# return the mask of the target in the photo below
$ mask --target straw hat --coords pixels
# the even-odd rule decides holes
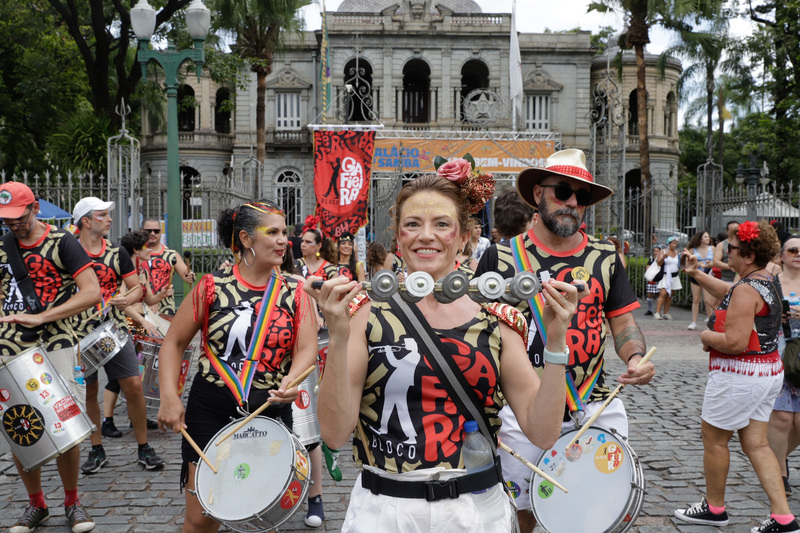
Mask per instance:
[[[527,168],[518,174],[517,189],[524,201],[535,208],[538,207],[534,199],[534,185],[538,184],[545,178],[552,175],[568,177],[580,182],[584,182],[590,185],[590,191],[592,195],[592,199],[589,205],[593,205],[612,195],[614,191],[608,187],[595,183],[593,177],[586,167],[585,155],[583,151],[576,149],[565,149],[553,154],[546,160],[544,168]]]

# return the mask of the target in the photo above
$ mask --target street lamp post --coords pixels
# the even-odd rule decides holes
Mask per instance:
[[[131,24],[138,41],[138,59],[141,65],[143,78],[146,78],[148,64],[151,60],[157,62],[165,72],[165,85],[167,100],[167,245],[178,253],[182,254],[182,215],[178,131],[178,74],[183,63],[190,59],[195,63],[198,82],[201,78],[204,59],[203,43],[210,29],[210,12],[200,0],[194,0],[186,9],[185,17],[187,29],[194,43],[193,48],[180,51],[175,50],[174,44],[169,43],[166,50],[149,50],[149,42],[155,30],[156,13],[146,0],[140,0],[130,11]],[[183,297],[183,282],[175,287],[175,300],[178,305]]]
[[[760,183],[764,187],[769,181],[768,175],[769,171],[765,160],[762,168],[757,168],[757,155],[750,153],[750,167],[746,169],[741,161],[738,165],[736,171],[736,182],[741,185],[746,183],[747,197],[747,220],[754,221],[758,218],[756,204],[757,188]]]

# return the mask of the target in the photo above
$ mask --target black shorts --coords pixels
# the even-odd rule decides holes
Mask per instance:
[[[140,371],[135,349],[132,339],[129,336],[127,342],[118,353],[103,365],[102,369],[106,374],[109,380],[115,380],[140,375]],[[86,384],[92,384],[98,380],[99,370],[86,378]]]

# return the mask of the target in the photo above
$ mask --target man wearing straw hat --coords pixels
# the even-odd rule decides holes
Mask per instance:
[[[73,209],[73,221],[79,230],[79,241],[91,259],[101,287],[102,299],[99,309],[91,308],[76,317],[74,327],[80,339],[92,332],[110,314],[117,328],[127,332],[128,328],[122,311],[139,300],[142,294],[137,272],[127,251],[123,248],[114,246],[105,239],[110,230],[112,221],[111,212],[115,206],[115,202],[105,202],[95,197],[88,197],[80,200]],[[146,409],[136,352],[132,340],[128,334],[126,345],[102,367],[110,380],[116,379],[126,396],[128,413],[138,445],[138,463],[146,469],[158,469],[163,467],[164,462],[147,442]],[[97,473],[108,461],[102,443],[100,406],[98,400],[98,371],[87,377],[87,413],[97,428],[91,435],[92,446],[87,461],[80,466],[84,474]]]
[[[84,408],[85,388],[74,380],[73,370],[77,361],[74,346],[76,341],[70,323],[73,316],[97,303],[100,298],[100,288],[89,257],[70,232],[38,221],[39,203],[30,188],[19,182],[8,182],[0,185],[0,218],[13,236],[0,245],[0,282],[2,286],[4,315],[0,320],[0,356],[14,356],[32,347],[43,346],[55,370],[67,381],[80,406]],[[90,531],[95,525],[78,498],[78,487],[80,455],[79,446],[75,446],[55,459],[65,494],[65,514],[73,533]],[[26,473],[15,455],[14,461],[29,498],[29,504],[20,520],[9,529],[9,533],[28,533],[50,517],[41,482],[41,468]],[[17,269],[18,276],[13,273],[9,257],[11,253],[19,257],[25,272]],[[20,424],[23,429],[30,425]]]
[[[545,168],[527,168],[518,175],[517,190],[524,201],[538,210],[538,220],[530,231],[489,248],[480,262],[476,275],[495,270],[508,279],[523,270],[533,270],[543,280],[554,278],[563,281],[584,283],[589,294],[581,299],[567,335],[568,389],[576,392],[566,403],[563,429],[575,428],[575,422],[592,415],[609,394],[603,367],[608,321],[618,356],[627,366],[627,371],[616,380],[626,384],[647,384],[655,374],[654,366],[648,362],[637,369],[637,364],[645,356],[645,341],[632,313],[639,305],[613,244],[593,238],[580,230],[587,208],[614,194],[612,190],[595,182],[586,167],[584,152],[569,148],[555,153],[546,160]],[[536,521],[530,511],[529,484],[530,473],[524,466],[504,452],[501,456],[505,478],[516,498],[522,532],[532,532]],[[541,452],[523,434],[509,409],[502,409],[500,439],[526,458],[537,458]],[[546,333],[538,324],[535,301],[519,303],[519,308],[531,322],[528,351],[531,362],[538,371],[542,370]],[[622,435],[627,435],[627,417],[621,401],[614,398],[594,425],[615,429]]]

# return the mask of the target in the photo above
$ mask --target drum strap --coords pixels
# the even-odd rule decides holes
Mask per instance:
[[[17,285],[23,297],[23,301],[26,308],[30,313],[35,314],[41,313],[44,309],[35,291],[35,287],[21,256],[18,242],[13,233],[9,231],[3,238],[3,248],[6,253],[13,275],[17,282]]]
[[[496,455],[495,447],[496,443],[495,438],[489,430],[490,422],[474,390],[453,358],[444,356],[445,348],[416,305],[409,306],[396,292],[389,300],[390,305],[408,333],[423,347],[430,356],[427,360],[462,416],[469,415],[472,420],[476,421],[482,433],[491,444]]]
[[[376,495],[383,495],[397,498],[416,499],[424,499],[430,502],[449,498],[456,499],[462,494],[486,490],[503,481],[502,471],[499,459],[495,456],[494,467],[445,480],[441,480],[436,478],[424,481],[402,481],[397,479],[385,477],[366,469],[361,472],[361,486]]]

